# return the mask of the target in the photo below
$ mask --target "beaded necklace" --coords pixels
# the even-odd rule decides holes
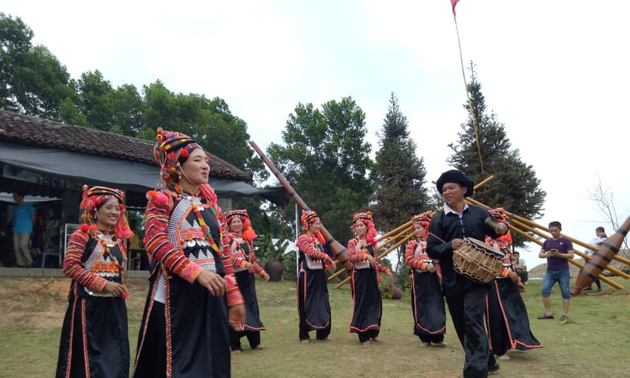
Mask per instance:
[[[219,252],[219,248],[212,236],[210,230],[202,216],[198,208],[192,198],[194,195],[190,192],[186,190],[177,183],[174,187],[175,191],[182,197],[190,197],[190,203],[193,210],[197,218],[199,224],[205,236],[211,247],[215,252]],[[211,206],[210,208],[213,214],[216,218],[217,213],[215,207]]]
[[[127,262],[127,257],[125,249],[122,247],[118,238],[114,236],[111,240],[115,240],[122,255],[123,263],[121,267],[121,265],[116,257],[114,256],[109,247],[107,237],[113,235],[113,230],[106,233],[99,230],[98,231],[94,231],[94,235],[98,240],[101,244],[105,252],[113,263],[119,270],[122,273],[125,269]]]

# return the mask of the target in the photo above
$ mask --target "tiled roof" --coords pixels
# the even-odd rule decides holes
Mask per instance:
[[[157,165],[153,157],[153,150],[154,142],[148,141],[126,136],[78,126],[68,125],[49,120],[4,110],[0,110],[0,140],[50,148],[56,148],[150,164]],[[240,181],[251,181],[251,174],[244,172],[210,153],[210,168],[211,176],[232,179]]]

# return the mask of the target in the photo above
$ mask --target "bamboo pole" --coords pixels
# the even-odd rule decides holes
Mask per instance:
[[[516,220],[513,220],[514,226],[520,226],[521,228],[534,233],[539,236],[543,238],[547,239],[552,236],[545,235],[538,231],[528,226],[523,224]],[[607,266],[605,269],[609,270],[612,273],[625,279],[630,279],[630,275],[619,270],[613,267]],[[580,251],[574,249],[574,252],[585,259],[585,261],[591,260],[591,257],[584,253]]]
[[[398,238],[402,235],[410,231],[413,231],[413,227],[409,227],[401,231],[397,234],[391,237],[384,242],[380,245],[376,247],[377,251],[392,243],[392,242]],[[378,238],[373,241],[377,242],[383,239],[384,238]],[[335,264],[339,264],[339,261],[335,260]],[[391,230],[389,233],[391,234]]]
[[[389,237],[393,234],[397,232],[398,232],[404,228],[413,228],[413,220],[410,221],[390,231],[385,234],[378,237],[374,241],[378,243],[381,240]]]
[[[401,237],[411,231],[410,229],[405,229],[401,231],[400,232],[400,233],[390,238],[385,242],[379,246],[376,247],[376,251],[378,251],[386,246],[390,244],[397,239]],[[346,270],[342,269],[332,274],[328,277],[328,281],[331,281],[340,275]]]
[[[549,233],[549,229],[546,227],[507,211],[505,212],[512,218],[520,222],[540,229]],[[561,234],[562,236],[566,237],[574,243],[586,248],[590,249],[594,251],[599,251],[599,248],[595,246],[592,246],[567,235]],[[475,205],[483,207],[487,209],[490,207],[480,202],[469,197],[467,197],[466,200]],[[630,266],[630,260],[624,258],[616,255],[612,258],[626,265]]]
[[[310,210],[306,203],[301,198],[275,166],[257,145],[254,141],[249,141],[250,144],[255,151],[276,177],[288,193],[303,210]],[[346,249],[338,242],[322,224],[320,227],[320,231],[333,252],[335,259],[339,260],[342,266],[348,271],[352,269],[352,264],[347,259]]]
[[[488,183],[490,181],[494,179],[494,175],[490,175],[490,176],[478,183],[479,184],[474,185],[473,190],[473,194],[474,192],[474,191]],[[471,194],[472,196],[472,193]]]
[[[390,252],[395,249],[402,244],[406,242],[412,237],[415,235],[412,232],[411,234],[405,237],[405,238],[394,245],[380,255],[379,254],[379,259],[385,256]],[[352,278],[348,277],[334,287],[336,288],[334,289],[338,289],[340,288]]]
[[[536,229],[529,226],[523,222],[517,220],[515,216],[510,222],[510,228],[513,229],[517,226],[522,228],[537,235],[542,238],[547,239],[551,237],[551,235],[546,235]],[[607,266],[605,269],[609,270],[612,273],[625,279],[630,279],[630,275],[627,274],[613,267]],[[470,200],[470,202],[478,206],[481,206],[488,209],[489,207],[480,202],[470,198],[466,198],[467,201]],[[586,260],[590,260],[591,258],[583,253],[574,249],[574,253],[575,252]],[[532,222],[526,222],[529,223],[536,223]],[[542,242],[538,244],[542,245]],[[547,232],[549,232],[547,228]]]
[[[509,227],[513,230],[520,235],[542,246],[543,242],[539,240],[534,238],[530,235],[523,231],[515,227]],[[611,286],[619,290],[623,290],[623,286],[615,282],[604,276],[599,276],[600,279]],[[585,267],[584,265],[572,259],[569,259],[568,262],[580,268],[580,269],[584,269]]]

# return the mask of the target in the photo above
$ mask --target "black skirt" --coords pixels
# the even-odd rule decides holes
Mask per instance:
[[[56,374],[56,378],[75,377],[79,378],[89,376],[107,378],[128,378],[130,361],[128,334],[127,309],[124,299],[113,297],[99,297],[79,296],[78,291],[84,289],[73,283],[69,297],[69,304],[63,323]]]
[[[414,270],[412,274],[411,297],[412,301],[411,305],[414,318],[414,334],[418,336],[427,335],[441,335],[446,333],[446,319],[444,299],[442,293],[441,285],[437,274],[426,272],[421,273]]]
[[[488,287],[486,319],[490,343],[493,353],[500,356],[506,353],[509,349],[528,350],[542,347],[542,345],[535,337],[531,331],[527,310],[523,301],[517,285],[513,283],[510,279],[494,279]]]
[[[382,300],[380,292],[378,288],[377,274],[374,269],[353,269],[352,274],[352,286],[353,312],[350,327],[350,332],[359,334],[371,330],[380,330],[382,311]]]
[[[228,310],[226,297],[211,296],[206,288],[196,283],[192,284],[177,276],[173,276],[165,282],[165,304],[153,302],[153,289],[157,283],[155,279],[152,283],[140,331],[134,378],[156,378],[170,376],[174,378],[209,378],[230,376],[230,359]]]

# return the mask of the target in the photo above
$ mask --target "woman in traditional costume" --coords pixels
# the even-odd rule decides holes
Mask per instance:
[[[420,338],[422,346],[434,345],[439,346],[445,346],[444,337],[446,330],[446,322],[445,307],[441,285],[441,272],[438,262],[428,257],[426,250],[426,241],[432,212],[428,211],[413,217],[414,238],[407,243],[405,254],[405,262],[411,269],[411,303],[414,320],[414,334]]]
[[[512,240],[511,233],[509,232],[495,239],[486,236],[485,242],[498,248],[504,255],[503,265],[500,275],[490,283],[487,295],[486,320],[491,350],[499,359],[506,360],[510,358],[506,354],[509,349],[525,350],[541,348],[542,344],[536,339],[531,330],[526,307],[520,293],[525,291],[525,287],[522,283],[511,262],[512,258],[511,248]],[[508,217],[506,212],[501,208],[489,210],[495,221],[508,224]]]
[[[379,263],[375,239],[377,233],[372,220],[372,215],[370,211],[354,214],[352,226],[357,236],[349,241],[347,248],[348,259],[353,265],[351,276],[352,282],[351,286],[353,303],[353,312],[350,324],[350,333],[358,333],[359,341],[366,347],[370,346],[370,340],[378,341],[382,312],[382,298],[378,287],[380,279],[380,272],[387,274],[391,284],[392,280],[391,270]]]
[[[335,270],[336,264],[324,250],[324,238],[320,231],[321,222],[315,211],[304,210],[301,217],[302,227],[305,232],[298,238],[296,245],[299,249],[299,269],[297,282],[298,288],[299,338],[302,343],[309,344],[309,331],[316,330],[316,338],[320,340],[328,340],[331,329],[331,312],[327,284],[326,269]]]
[[[233,261],[233,265],[236,279],[244,300],[246,311],[246,321],[239,325],[239,330],[230,329],[230,342],[233,353],[241,353],[240,337],[246,336],[252,349],[263,349],[260,338],[260,331],[266,329],[260,319],[258,302],[256,292],[254,274],[257,274],[267,282],[270,277],[256,261],[253,241],[257,236],[251,225],[247,210],[233,210],[226,213],[226,221],[228,228],[228,242]]]
[[[123,191],[101,186],[95,186],[89,189],[84,185],[81,204],[83,223],[80,228],[70,236],[63,265],[63,273],[72,279],[69,295],[69,305],[63,323],[56,378],[83,377],[127,378],[129,374],[130,357],[129,348],[127,310],[125,302],[128,292],[123,283],[123,276],[127,259],[124,239],[132,236],[125,214]]]
[[[245,321],[245,307],[233,273],[230,249],[225,238],[227,234],[221,225],[223,217],[213,190],[208,184],[209,170],[208,157],[199,144],[186,135],[158,129],[158,141],[154,149],[155,158],[161,168],[160,173],[165,189],[147,192],[146,227],[144,243],[151,263],[150,287],[140,330],[133,378],[184,377],[230,377],[229,326],[236,327]]]

